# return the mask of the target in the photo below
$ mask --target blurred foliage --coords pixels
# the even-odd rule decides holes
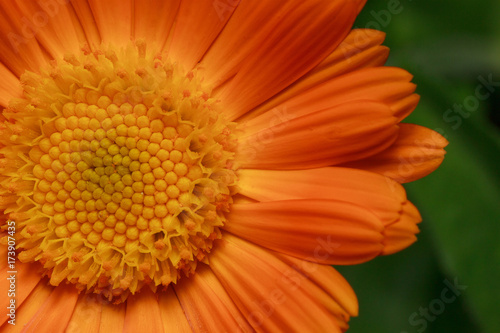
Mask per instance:
[[[464,0],[379,0],[368,1],[355,26],[359,28],[369,27],[388,32],[385,44],[392,49],[388,64],[404,68],[413,74],[421,101],[415,112],[404,121],[420,124],[439,131],[450,141],[444,163],[436,172],[425,178],[406,185],[408,196],[420,209],[423,219],[418,242],[408,249],[393,256],[383,257],[362,265],[338,268],[351,283],[358,295],[360,306],[360,317],[352,319],[350,332],[381,332],[408,333],[419,332],[500,333],[500,320],[496,317],[500,304],[500,289],[496,286],[500,279],[500,152],[500,4],[497,0],[468,1]],[[446,285],[445,280],[452,282],[468,287],[438,315],[425,318],[420,309],[436,306]],[[481,82],[480,77],[499,83],[484,101],[476,98],[476,88]],[[476,99],[479,103],[462,114],[450,110]]]

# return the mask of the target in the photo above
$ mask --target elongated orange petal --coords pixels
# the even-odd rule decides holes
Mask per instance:
[[[388,178],[375,173],[355,169],[335,167],[327,167],[318,169],[287,171],[240,169],[238,173],[239,177],[238,184],[240,193],[248,197],[264,202],[271,201],[299,199],[329,199],[349,202],[367,208],[380,218],[385,225],[392,223],[400,218],[400,212],[406,199],[405,190],[400,184]]]
[[[48,60],[47,54],[43,50],[36,38],[37,28],[27,23],[16,3],[12,1],[2,1],[0,4],[0,63],[4,64],[11,72],[18,77],[27,69],[37,72]]]
[[[163,326],[161,314],[156,296],[149,288],[145,288],[137,294],[128,297],[126,311],[124,327],[123,333],[147,332],[156,333],[163,333]]]
[[[4,64],[0,63],[0,77],[2,78],[0,81],[0,107],[7,107],[10,100],[15,97],[22,97],[22,91],[21,86],[19,80],[11,71],[6,68]]]
[[[300,274],[268,251],[230,235],[225,234],[219,244],[210,257],[210,266],[243,314],[257,332],[340,332],[337,323],[337,318],[326,310],[321,302],[327,301],[328,295],[319,293],[304,276]],[[314,297],[310,294],[314,289]]]
[[[275,107],[293,97],[299,95],[307,90],[336,77],[362,68],[369,67],[382,66],[385,62],[389,53],[389,48],[380,45],[383,41],[385,37],[384,33],[379,31],[367,29],[356,29],[351,31],[341,44],[321,63],[309,73],[308,73],[287,89],[259,106],[249,116],[260,114]]]
[[[71,4],[77,16],[85,34],[86,39],[89,47],[94,50],[99,46],[101,42],[101,38],[97,24],[89,4],[87,1],[71,0]]]
[[[17,3],[22,13],[23,17],[27,18],[29,23],[36,27],[36,38],[40,43],[43,48],[49,52],[52,58],[63,57],[65,54],[79,51],[81,45],[87,42],[85,35],[77,16],[69,3],[56,1],[18,1]]]
[[[239,329],[243,332],[254,332],[251,326],[242,315],[241,311],[238,308],[231,297],[225,289],[215,274],[210,269],[210,274],[205,274],[203,277],[205,282],[210,289],[218,296],[220,300],[228,310],[231,314],[233,318],[235,318],[239,325]]]
[[[77,331],[92,333],[98,333],[100,325],[102,310],[102,305],[103,299],[101,299],[99,295],[93,294],[81,294],[78,300],[72,316],[69,322],[66,330],[69,332],[79,332]]]
[[[26,326],[23,332],[27,333],[50,332],[64,332],[72,315],[78,299],[78,292],[74,286],[75,285],[60,285],[55,288],[39,310]]]
[[[122,333],[124,328],[126,308],[126,303],[122,303],[120,304],[103,304],[100,323],[99,332],[114,333]]]
[[[377,217],[364,208],[346,202],[329,200],[312,199],[308,200],[292,200],[246,204],[234,204],[228,217],[228,222],[224,228],[228,231],[242,238],[273,250],[303,259],[324,264],[355,264],[369,260],[378,255],[383,250],[382,237],[383,225]]]
[[[418,96],[413,94],[416,86],[410,82],[412,75],[400,68],[386,67],[369,67],[339,76],[311,88],[294,96],[282,103],[271,109],[267,107],[257,109],[247,114],[241,121],[245,123],[249,129],[256,130],[267,128],[278,118],[291,119],[353,101],[367,100],[379,102],[388,106],[394,116],[400,120],[407,116],[417,104]]]
[[[243,65],[246,58],[253,52],[258,49],[280,22],[279,18],[284,17],[290,13],[292,9],[298,6],[303,1],[299,0],[292,0],[283,2],[275,1],[242,1],[236,9],[221,33],[207,52],[202,61],[202,69],[205,75],[205,80],[210,84],[217,86],[224,82],[237,73]],[[220,5],[221,14],[229,15],[230,4],[222,0],[216,0]]]
[[[134,5],[134,9],[135,13],[134,18],[134,35],[135,39],[145,38],[148,42],[148,43],[157,44],[158,47],[163,48],[168,38],[179,8],[180,0],[172,0],[168,1],[160,0],[150,0],[146,2],[142,0],[135,0]]]
[[[11,325],[6,322],[1,326],[2,331],[16,333],[21,332],[24,327],[31,319],[42,306],[50,295],[54,288],[48,284],[46,279],[42,279],[37,285],[31,292],[26,300],[21,305],[17,305],[15,316],[15,321],[16,325]],[[10,320],[10,317],[7,318]]]
[[[353,289],[341,274],[331,266],[317,264],[302,260],[276,252],[278,258],[311,281],[323,291],[327,293],[331,300],[322,305],[326,306],[338,319],[338,323],[342,330],[347,330],[348,326],[349,317],[358,315],[358,303],[356,295]]]
[[[416,240],[415,234],[419,232],[417,225],[421,220],[419,213],[416,209],[406,198],[405,190],[399,183],[385,176],[363,170],[335,167],[317,169],[290,171],[256,170],[239,170],[239,193],[246,196],[263,202],[298,199],[328,199],[348,202],[367,209],[376,215],[384,226],[384,249],[381,254],[393,253],[403,249],[408,246]]]
[[[433,172],[442,163],[445,153],[444,147],[449,143],[443,136],[432,130],[418,125],[402,123],[400,127],[399,135],[396,141],[387,149],[377,154],[365,159],[346,164],[347,166],[372,171],[394,179],[401,183],[410,182],[421,178]]]
[[[88,0],[89,3],[103,42],[108,43],[113,43],[113,45],[122,46],[129,42],[132,36],[134,15],[133,8],[133,0],[108,0],[104,1],[98,0]]]
[[[312,168],[333,165],[373,155],[385,149],[393,143],[397,136],[397,123],[390,110],[386,105],[374,102],[364,101],[358,101],[344,104],[337,107],[312,113],[287,121],[276,120],[267,128],[257,132],[251,132],[255,128],[244,129],[247,136],[241,139],[238,148],[238,160],[244,168],[279,169],[297,169]]]
[[[244,64],[231,82],[216,97],[221,99],[222,105],[226,110],[230,119],[236,119],[258,105],[287,87],[313,68],[331,53],[347,34],[354,19],[357,2],[353,1],[312,0],[300,2],[292,11],[282,18],[279,24],[259,47],[246,58]]]
[[[174,59],[184,66],[185,71],[191,70],[202,57],[220,32],[238,4],[228,5],[236,1],[208,0],[188,0],[181,3],[177,17],[177,20],[170,48],[169,55]],[[221,4],[224,8],[220,9]]]
[[[21,263],[17,259],[14,271],[8,266],[0,272],[0,291],[5,296],[0,299],[0,325],[4,323],[8,319],[7,314],[9,311],[8,307],[10,300],[10,298],[6,296],[9,292],[11,281],[16,281],[18,287],[14,290],[16,297],[16,307],[22,306],[22,304],[41,279],[41,277],[38,271],[38,264]],[[13,277],[13,280],[6,279]],[[22,287],[20,287],[20,283],[22,283]]]
[[[402,208],[401,218],[397,222],[390,225],[384,230],[384,249],[381,255],[389,255],[400,251],[406,248],[416,241],[416,235],[419,231],[417,224],[421,222],[421,217],[416,207],[411,202],[407,201]]]
[[[171,331],[181,333],[192,333],[190,326],[185,314],[173,289],[170,285],[166,292],[159,293],[159,304],[162,317],[162,321],[164,326],[164,332],[166,333]]]
[[[223,288],[217,288],[224,293],[219,294],[209,286],[209,282],[214,283],[218,283],[217,278],[212,277],[213,273],[208,267],[198,267],[196,274],[189,278],[189,280],[182,279],[178,285],[173,286],[190,324],[193,332],[251,332],[251,329],[246,321],[234,304],[226,294]],[[224,296],[226,303],[220,298]]]

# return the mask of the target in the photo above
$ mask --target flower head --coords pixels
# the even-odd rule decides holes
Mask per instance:
[[[431,130],[401,122],[419,102],[409,75],[402,69],[383,67],[389,50],[381,45],[384,34],[371,30],[349,30],[364,1],[286,1],[280,2],[222,1],[83,1],[0,3],[3,20],[0,61],[3,82],[0,88],[0,104],[3,108],[0,125],[0,204],[3,244],[16,248],[18,276],[17,319],[29,331],[112,331],[290,331],[333,332],[347,329],[349,317],[357,314],[357,301],[349,285],[330,265],[359,263],[401,250],[414,242],[420,217],[400,183],[421,178],[440,165],[446,140]],[[3,316],[3,328],[11,324],[8,316]]]

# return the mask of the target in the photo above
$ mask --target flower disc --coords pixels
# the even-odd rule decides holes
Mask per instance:
[[[105,48],[92,53],[85,49],[81,55],[69,55],[39,75],[28,72],[21,77],[25,98],[14,100],[6,111],[0,141],[4,158],[1,165],[2,173],[9,176],[9,182],[2,185],[3,198],[15,198],[2,203],[10,217],[18,222],[19,259],[26,262],[35,261],[41,262],[53,286],[66,279],[80,288],[102,293],[110,299],[123,300],[147,283],[154,287],[177,281],[182,270],[187,276],[194,271],[198,261],[204,261],[213,241],[220,237],[219,227],[225,223],[224,213],[229,207],[235,179],[232,168],[235,146],[234,125],[223,118],[210,94],[194,72],[184,73],[175,65],[163,59],[161,54],[147,52],[145,43],[139,42],[124,49]]]

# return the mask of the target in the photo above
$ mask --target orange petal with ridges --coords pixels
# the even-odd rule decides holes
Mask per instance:
[[[114,333],[122,333],[124,328],[126,308],[126,303],[116,304],[110,304],[103,304],[99,329],[99,332]]]
[[[89,4],[87,1],[71,0],[71,3],[74,10],[84,31],[88,46],[93,50],[101,44],[101,38],[98,27]]]
[[[259,47],[246,58],[244,64],[232,80],[215,97],[220,99],[223,107],[227,112],[229,119],[236,119],[284,89],[312,69],[332,52],[348,33],[349,29],[355,18],[357,1],[312,0],[299,2],[292,11],[282,18],[280,23],[262,43]]]
[[[286,2],[270,1],[260,1],[256,2],[248,1],[242,1],[236,9],[224,28],[205,55],[202,61],[202,69],[205,75],[205,79],[208,83],[217,87],[234,75],[240,70],[244,63],[246,58],[259,47],[276,27],[278,25],[281,18],[286,16],[295,7],[303,1],[299,0],[291,0]],[[221,9],[229,8],[229,4],[222,5],[226,1],[222,0],[215,0],[221,4]],[[231,3],[235,1],[228,1]]]
[[[34,316],[25,327],[22,333],[55,332],[64,332],[72,315],[78,299],[78,292],[74,286],[75,285],[64,285],[62,284],[55,288],[47,299]]]
[[[159,0],[149,0],[146,6],[143,0],[135,0],[134,5],[134,34],[135,39],[144,39],[148,41],[148,43],[156,44],[158,47],[163,48],[170,34],[171,29],[174,23],[179,8],[180,0],[173,0],[169,1]]]
[[[312,290],[310,282],[300,274],[269,252],[257,246],[225,233],[210,257],[210,266],[247,320],[256,331],[263,332],[340,332],[337,323],[337,318],[326,310],[318,299],[313,298],[308,292]],[[324,294],[319,297],[325,299],[329,296]]]
[[[97,333],[99,332],[102,310],[102,303],[107,301],[100,296],[102,295],[92,294],[88,294],[82,293],[78,300],[72,316],[66,328],[67,332],[76,332]]]
[[[159,304],[162,317],[162,321],[164,326],[164,332],[169,332],[188,333],[192,333],[189,323],[176,295],[171,286],[170,285],[166,291],[159,294]]]
[[[367,261],[378,255],[383,250],[382,239],[383,224],[375,215],[366,209],[346,202],[329,200],[310,199],[308,200],[292,200],[246,204],[237,204],[233,205],[224,229],[242,238],[273,250],[310,261],[329,265],[342,264],[355,264]]]
[[[387,149],[377,154],[365,159],[349,163],[345,166],[356,168],[363,169],[378,173],[396,180],[401,183],[407,183],[422,178],[434,171],[442,162],[446,153],[444,149],[448,143],[446,139],[438,133],[430,129],[418,125],[401,123],[400,128],[399,135],[396,141]]]
[[[181,2],[173,35],[169,51],[169,55],[176,61],[183,65],[185,70],[190,71],[201,59],[220,32],[238,4],[228,4],[236,1],[208,0],[192,0]]]
[[[22,304],[41,279],[41,277],[38,271],[38,264],[24,263],[16,261],[15,266],[15,281],[22,281],[22,287],[16,288],[16,306],[18,307],[22,305]],[[8,319],[7,314],[9,310],[7,308],[10,300],[7,296],[11,281],[6,278],[14,273],[7,273],[12,270],[7,266],[0,274],[0,292],[5,296],[0,299],[0,325]]]
[[[386,105],[369,101],[357,101],[301,116],[288,121],[276,119],[266,128],[254,133],[255,128],[249,128],[243,127],[245,137],[240,138],[237,160],[244,168],[275,169],[300,169],[321,167],[338,164],[371,156],[389,147],[396,139],[398,130],[397,122]]]
[[[417,224],[421,222],[421,217],[416,207],[412,203],[408,201],[403,206],[401,217],[397,222],[390,225],[384,230],[384,251],[380,254],[385,255],[393,254],[406,248],[416,241],[416,235],[419,231]]]
[[[158,301],[155,294],[148,288],[143,288],[140,292],[134,295],[130,295],[127,299],[127,303],[123,333],[147,332],[156,333],[163,333],[163,323]]]
[[[87,41],[83,30],[77,16],[74,12],[71,4],[57,1],[16,1],[24,17],[28,18],[28,22],[37,27],[36,38],[44,49],[50,54],[52,58],[62,58],[65,54],[78,52],[83,44]],[[42,21],[45,24],[41,25]]]
[[[197,333],[208,332],[251,332],[252,330],[244,318],[231,300],[227,295],[222,287],[218,287],[217,291],[222,291],[222,295],[218,293],[210,287],[209,283],[219,283],[211,270],[207,267],[198,267],[196,274],[189,278],[180,280],[178,284],[174,286],[175,292],[186,315],[193,331]],[[224,297],[226,302],[220,298]]]
[[[349,35],[343,41],[327,58],[311,71],[288,88],[276,96],[265,102],[252,111],[248,118],[255,116],[273,108],[293,97],[299,95],[311,88],[336,77],[362,68],[369,67],[382,66],[387,59],[389,52],[388,48],[380,45],[383,41],[385,37],[384,33],[379,31],[367,29],[356,29],[351,31]]]
[[[33,28],[26,24],[25,20],[14,19],[24,17],[14,1],[2,1],[0,4],[0,63],[4,64],[15,76],[19,77],[26,69],[37,72],[42,66],[46,65],[48,58],[45,52],[37,40]]]
[[[21,305],[17,305],[16,312],[16,325],[11,325],[6,322],[3,324],[2,329],[9,327],[8,332],[16,333],[21,332],[26,324],[27,324],[46,301],[52,292],[54,287],[48,285],[47,280],[43,279],[37,285],[31,292],[26,300]]]
[[[418,230],[417,224],[421,221],[420,215],[414,206],[407,200],[404,188],[394,180],[375,173],[362,170],[337,167],[330,167],[317,169],[290,171],[259,170],[243,169],[238,171],[239,178],[238,182],[239,193],[247,197],[263,202],[298,199],[328,199],[340,201],[345,201],[369,210],[377,216],[385,227],[384,234],[385,238],[384,242],[385,248],[381,254],[393,253],[403,249],[415,241]],[[242,203],[242,199],[235,202]]]
[[[204,274],[204,281],[209,287],[218,297],[238,323],[242,332],[253,332],[252,328],[250,325],[242,315],[241,311],[238,308],[231,297],[227,292],[215,274],[211,270],[209,274]]]
[[[416,86],[410,82],[413,76],[406,71],[399,68],[387,67],[368,67],[336,77],[300,93],[271,109],[263,107],[248,113],[241,121],[245,122],[246,126],[253,131],[268,128],[278,116],[287,119],[293,119],[307,114],[337,106],[345,103],[366,100],[378,102],[388,106],[394,116],[400,120],[407,116],[413,109],[418,101],[418,97],[411,97],[411,101],[416,104],[409,108],[407,97],[412,96]],[[407,103],[400,103],[403,99]]]
[[[3,63],[0,63],[0,76],[3,80],[0,80],[0,107],[7,107],[11,99],[15,97],[22,97],[22,91],[20,83],[18,78],[11,72],[7,69]]]
[[[386,224],[390,224],[399,218],[402,205],[406,200],[405,190],[400,184],[389,178],[363,170],[335,167],[329,167],[316,169],[287,171],[242,169],[238,171],[239,179],[238,178],[239,193],[256,200],[265,202],[270,201],[301,199],[328,199],[348,202],[370,210]]]
[[[126,45],[131,40],[133,29],[133,23],[134,17],[133,4],[133,0],[108,0],[104,1],[98,0],[88,0],[103,43],[114,43],[112,44],[119,47]]]
[[[342,330],[347,330],[348,326],[349,317],[358,315],[358,303],[356,295],[354,291],[350,285],[340,273],[331,266],[318,264],[302,260],[279,253],[274,253],[278,258],[291,267],[324,291],[335,303],[329,302],[325,306],[334,306],[331,310],[334,315],[338,318],[338,323]]]

